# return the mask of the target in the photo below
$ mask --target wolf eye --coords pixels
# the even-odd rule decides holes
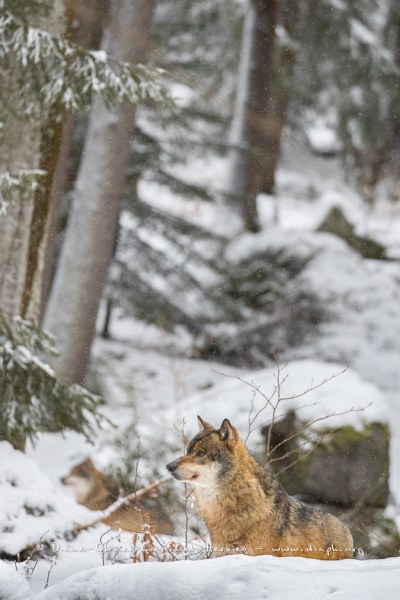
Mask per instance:
[[[200,450],[196,452],[196,457],[201,457],[205,456],[206,452],[204,450]]]

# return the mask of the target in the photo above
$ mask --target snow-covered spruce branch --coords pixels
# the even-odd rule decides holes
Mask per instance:
[[[51,336],[38,330],[29,322],[17,317],[11,321],[0,314],[0,426],[1,438],[9,441],[16,447],[23,447],[26,439],[35,440],[38,432],[70,429],[83,434],[88,440],[92,439],[95,431],[103,422],[111,423],[103,416],[97,412],[101,399],[78,385],[67,386],[57,379],[51,367],[41,357],[55,354],[54,341]]]
[[[164,71],[113,60],[103,51],[87,51],[64,38],[25,24],[8,12],[0,16],[0,59],[5,65],[8,61],[15,74],[15,62],[18,66],[18,97],[17,106],[13,106],[14,111],[22,111],[25,115],[39,117],[46,111],[56,105],[58,109],[78,111],[86,108],[91,104],[93,94],[100,94],[105,103],[109,106],[127,101],[136,104],[144,100],[151,100],[158,103],[166,101],[166,94],[161,88],[158,82]]]
[[[0,0],[0,12],[4,13],[7,11],[11,12],[15,16],[25,20],[28,14],[33,14],[37,17],[47,17],[50,13],[53,0],[29,0],[29,11],[27,11],[27,3],[16,0]]]
[[[40,178],[46,175],[46,171],[37,169],[38,170],[21,170],[17,172],[8,172],[0,173],[0,217],[6,215],[8,210],[9,206],[21,198],[31,199],[33,193],[40,185]]]

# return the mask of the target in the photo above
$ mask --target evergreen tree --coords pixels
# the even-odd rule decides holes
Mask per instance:
[[[259,229],[257,206],[257,194],[262,190],[265,162],[264,157],[269,149],[269,106],[273,77],[276,33],[275,32],[278,14],[278,3],[274,0],[250,0],[242,39],[242,63],[238,80],[238,92],[236,106],[235,124],[232,140],[235,147],[232,163],[231,190],[232,196],[237,195],[241,200],[243,207],[243,217],[245,228],[256,233]]]
[[[110,278],[108,307],[118,305],[126,312],[171,332],[183,327],[193,339],[194,351],[207,356],[212,354],[226,360],[256,362],[274,354],[279,337],[284,345],[295,337],[293,321],[297,319],[297,333],[321,316],[319,308],[311,309],[312,300],[301,286],[296,289],[290,282],[302,270],[293,257],[283,257],[280,252],[266,252],[250,261],[234,264],[226,258],[225,249],[231,235],[220,235],[156,205],[142,196],[141,181],[157,182],[162,193],[171,193],[183,203],[196,199],[208,202],[222,202],[231,212],[238,213],[238,198],[224,193],[218,180],[213,186],[195,185],[176,174],[184,171],[189,152],[192,160],[195,156],[227,154],[230,148],[229,131],[234,102],[239,54],[242,11],[236,2],[225,0],[218,3],[201,0],[195,4],[186,0],[173,1],[162,0],[155,14],[153,61],[161,57],[169,77],[183,87],[185,101],[177,110],[164,113],[161,123],[159,113],[144,105],[138,110],[137,131],[126,182],[118,248]],[[287,33],[280,33],[274,57],[274,80],[268,110],[274,109],[279,121],[275,153],[271,161],[274,173],[289,94],[287,90],[295,46]],[[284,12],[288,8],[285,2],[278,15],[280,30],[291,28],[297,14]],[[241,353],[242,333],[246,332],[248,343]],[[109,309],[103,334],[108,335]],[[272,102],[278,103],[284,95],[281,105],[271,107]],[[262,326],[257,316],[262,313]],[[301,306],[305,319],[299,315]]]
[[[83,434],[88,440],[92,439],[96,429],[105,419],[97,412],[101,402],[99,398],[80,386],[66,386],[57,377],[45,361],[56,354],[53,338],[34,328],[30,322],[15,316],[11,321],[0,314],[0,438],[10,441],[16,448],[24,450],[27,439],[35,442],[38,432],[52,432],[71,429]]]
[[[47,303],[58,260],[60,248],[60,233],[65,225],[65,214],[69,204],[67,193],[72,189],[76,176],[76,167],[80,159],[82,147],[76,148],[74,142],[78,132],[78,127],[86,128],[87,122],[87,113],[68,111],[65,115],[60,143],[58,158],[53,179],[51,193],[51,202],[52,206],[44,267],[42,298],[42,317]],[[66,33],[68,39],[84,49],[89,50],[99,50],[104,25],[107,17],[107,0],[81,0],[67,5],[66,14],[70,25]]]
[[[130,147],[134,118],[134,106],[126,104],[112,111],[99,99],[93,107],[89,124],[84,153],[75,188],[73,205],[58,268],[46,312],[45,325],[58,339],[61,352],[55,363],[56,370],[63,380],[72,383],[82,383],[87,369],[99,305],[114,247],[120,209],[120,198]],[[121,1],[111,3],[110,12],[111,17],[104,41],[104,49],[119,61],[135,63],[144,58],[148,43],[148,36],[154,4],[148,0]]]
[[[319,115],[328,126],[337,131],[342,148],[343,162],[348,172],[361,189],[368,200],[373,200],[375,186],[390,166],[392,152],[395,145],[395,128],[398,99],[399,66],[396,62],[396,3],[384,2],[377,0],[355,0],[349,3],[338,0],[323,0],[323,2],[310,1],[303,11],[293,34],[299,46],[297,65],[294,76],[293,108],[290,118],[292,127],[299,130],[299,123],[308,125]]]
[[[203,330],[196,318],[202,313],[201,322],[207,319],[206,314],[215,313],[218,293],[212,293],[196,272],[208,273],[214,282],[221,270],[218,264],[225,242],[223,237],[184,218],[148,202],[141,194],[141,181],[156,183],[162,193],[172,194],[185,204],[193,201],[220,202],[225,196],[220,181],[211,186],[195,184],[181,175],[188,160],[203,156],[206,152],[217,156],[228,151],[228,132],[234,92],[234,77],[239,51],[237,43],[240,21],[240,12],[234,0],[223,0],[217,3],[204,0],[194,3],[189,0],[160,0],[156,8],[153,25],[153,45],[149,55],[151,61],[166,69],[173,95],[184,98],[177,106],[160,111],[147,104],[140,105],[137,114],[136,127],[123,195],[123,208],[125,212],[121,221],[119,247],[109,283],[109,306],[121,305],[124,311],[171,330],[180,324],[197,336]],[[198,299],[199,308],[184,300],[188,292]],[[150,242],[148,237],[158,238],[160,244]],[[108,335],[109,317],[103,334]]]
[[[0,92],[0,113],[2,144],[0,159],[0,311],[0,377],[2,418],[0,426],[0,435],[22,448],[27,437],[33,437],[37,430],[69,428],[88,434],[91,430],[98,401],[82,388],[69,388],[60,383],[38,355],[50,346],[34,327],[39,320],[43,262],[51,204],[51,191],[63,117],[66,111],[85,109],[91,102],[94,94],[100,94],[107,105],[126,102],[136,103],[149,97],[160,99],[160,90],[150,70],[111,59],[103,52],[87,52],[62,35],[68,25],[61,0],[54,2],[34,0],[30,3],[7,0],[0,0],[0,54],[3,85]],[[59,418],[55,416],[56,403],[59,409]]]

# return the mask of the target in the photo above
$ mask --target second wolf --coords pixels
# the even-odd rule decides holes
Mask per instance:
[[[89,458],[71,468],[68,475],[61,479],[63,484],[70,487],[74,490],[77,502],[92,510],[104,510],[114,503],[119,497],[119,487],[116,481],[100,472]],[[156,533],[173,535],[173,526],[167,514],[148,500],[142,498],[140,502],[131,501],[127,505],[122,504],[101,521],[113,529],[122,529],[127,531],[138,532],[142,531],[144,524],[150,524]]]
[[[328,560],[351,558],[353,542],[349,530],[335,517],[322,511],[304,505],[289,496],[273,476],[271,471],[260,466],[246,448],[235,427],[226,418],[218,430],[198,416],[201,431],[189,442],[186,454],[166,466],[176,480],[190,483],[195,487],[193,492],[200,514],[209,530],[214,556],[242,552],[252,555],[269,554],[277,556],[298,556]]]

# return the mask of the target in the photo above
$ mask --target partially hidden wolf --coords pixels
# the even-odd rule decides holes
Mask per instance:
[[[190,442],[185,455],[168,464],[166,468],[176,480],[193,484],[193,493],[199,512],[209,531],[214,557],[241,552],[251,555],[271,554],[277,556],[297,556],[330,560],[352,558],[353,540],[349,531],[335,516],[302,504],[289,496],[274,477],[269,468],[265,469],[254,459],[246,448],[235,427],[225,418],[219,430],[199,417],[200,431]]]
[[[68,475],[60,479],[63,484],[72,488],[75,493],[76,500],[91,510],[105,510],[119,498],[119,488],[117,482],[105,475],[95,467],[91,459],[87,459],[73,467]],[[139,501],[133,501],[126,505],[121,505],[101,521],[113,529],[121,529],[133,532],[142,532],[144,524],[150,524],[156,533],[172,535],[173,531],[173,526],[166,513],[148,500],[143,499]]]

